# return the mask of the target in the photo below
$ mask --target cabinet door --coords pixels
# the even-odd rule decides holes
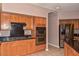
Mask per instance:
[[[36,51],[40,51],[45,49],[46,45],[45,44],[41,44],[41,45],[36,46]]]
[[[6,41],[5,43],[1,43],[1,56],[7,56],[8,54],[8,50],[7,52],[8,49]]]
[[[79,20],[74,20],[74,29],[79,29]]]
[[[6,30],[9,29],[10,21],[10,14],[2,13],[1,14],[1,28],[2,30]]]
[[[33,17],[31,16],[24,16],[26,17],[25,21],[26,19],[26,29],[33,29]]]
[[[34,20],[35,26],[43,26],[41,27],[46,26],[46,19],[42,17],[34,17]]]
[[[35,39],[30,39],[32,40],[28,40],[28,53],[34,53],[35,51],[35,47],[36,49],[35,44]]]
[[[74,56],[74,52],[71,47],[68,47],[67,50],[67,55],[70,56]]]
[[[68,50],[67,45],[64,41],[64,55],[67,56],[67,48]]]
[[[18,16],[14,14],[11,14],[10,17],[10,22],[18,22]]]
[[[28,44],[27,40],[19,40],[21,41],[16,41],[16,48],[17,46],[16,52],[17,57],[18,56],[27,55],[28,52],[27,51]]]
[[[7,45],[8,49],[7,50],[8,56],[16,56],[16,46],[15,41],[13,42],[8,42]]]

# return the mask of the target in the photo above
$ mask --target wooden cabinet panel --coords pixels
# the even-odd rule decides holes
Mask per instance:
[[[66,43],[64,41],[64,55],[67,56],[67,48],[68,48]]]
[[[1,56],[7,56],[8,55],[7,48],[7,43],[2,43],[1,46]]]
[[[3,12],[5,13],[1,13],[1,22],[2,28],[4,24],[8,24],[11,25],[8,23],[12,22],[25,23],[26,23],[26,29],[33,29],[33,16],[22,15],[18,14],[11,13],[7,13]]]
[[[36,46],[36,51],[44,50],[46,46],[47,45],[44,44]]]
[[[7,45],[8,49],[7,53],[8,51],[8,56],[16,56],[16,54],[17,50],[15,49],[17,49],[15,41],[13,42],[8,42]]]
[[[64,55],[67,56],[79,56],[79,53],[77,52],[71,47],[66,43],[64,43]]]
[[[27,55],[35,52],[38,51],[45,49],[45,44],[40,45],[36,46],[35,43],[35,39],[31,39],[27,40],[22,40],[10,42],[5,42],[1,43],[1,56],[18,56]]]
[[[75,20],[74,23],[74,29],[79,29],[79,21],[77,20]]]
[[[42,17],[34,17],[34,20],[35,26],[43,26],[41,27],[46,26],[46,19]]]
[[[1,29],[4,30],[9,29],[7,28],[10,24],[10,14],[1,13]]]
[[[28,45],[29,43],[28,50],[29,48],[28,52],[29,54],[35,52],[35,47],[36,49],[35,44],[35,39],[31,39],[33,40],[28,40]]]
[[[16,42],[17,46],[16,44],[17,50],[16,55],[27,55],[28,54],[27,49],[28,51],[28,41],[26,40],[20,40],[22,41],[18,41]]]
[[[79,29],[79,20],[77,19],[71,19],[73,20],[69,19],[70,20],[66,19],[68,20],[61,20],[60,19],[59,24],[74,24],[74,29]]]
[[[26,22],[25,20],[26,25],[26,29],[33,29],[33,17],[31,16],[25,16],[26,18],[25,17]]]
[[[18,16],[14,15],[15,14],[10,14],[10,22],[18,22]]]
[[[15,42],[5,42],[1,44],[1,55],[4,56],[15,56],[16,54],[16,46]]]

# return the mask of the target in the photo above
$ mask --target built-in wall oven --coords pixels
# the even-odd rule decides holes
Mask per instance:
[[[36,27],[36,45],[43,44],[46,42],[46,27]]]

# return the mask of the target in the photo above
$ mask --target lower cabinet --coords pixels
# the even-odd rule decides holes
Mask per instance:
[[[44,50],[46,46],[45,44],[41,44],[43,45],[39,45],[36,47],[36,51]]]
[[[45,49],[45,44],[36,46],[35,41],[35,39],[31,39],[27,40],[22,40],[9,42],[2,42],[0,46],[0,55],[3,56],[21,56],[28,55],[37,51],[39,51]]]
[[[79,53],[77,52],[71,47],[66,43],[64,43],[64,55],[67,56],[79,56]]]

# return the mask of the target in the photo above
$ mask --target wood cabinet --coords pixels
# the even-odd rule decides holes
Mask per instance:
[[[45,44],[40,45],[36,46],[35,43],[35,39],[31,39],[27,40],[22,40],[9,42],[5,42],[1,43],[0,50],[0,55],[3,56],[22,56],[30,54],[38,51],[46,49],[45,48]]]
[[[67,56],[79,56],[79,53],[76,51],[66,43],[64,43],[64,55]]]
[[[61,20],[60,19],[59,24],[74,24],[74,29],[79,29],[79,19],[68,19],[70,20],[66,19],[68,20]]]
[[[9,26],[11,22],[26,23],[26,25],[25,29],[29,29],[32,30],[33,28],[33,16],[24,15],[11,13],[3,12],[1,14],[1,27],[5,26],[3,25],[6,24],[6,26]],[[3,28],[2,27],[2,29],[3,29]],[[5,28],[5,30],[6,30],[6,29]]]
[[[11,26],[11,22],[25,23],[26,23],[26,26],[23,28],[32,30],[33,35],[31,36],[35,38],[36,36],[35,35],[36,33],[35,32],[36,30],[34,29],[38,26],[39,27],[46,27],[46,18],[42,17],[30,16],[21,14],[11,13],[5,12],[1,12],[1,21],[0,19],[1,23],[1,30],[10,30],[10,28],[7,28]],[[45,49],[45,44],[40,45],[36,46],[36,41],[35,40],[37,39],[30,39],[28,40],[22,40],[16,41],[6,42],[2,42],[0,46],[0,55],[3,56],[13,56],[26,55],[33,53],[37,51]]]
[[[45,27],[46,25],[46,18],[42,17],[34,17],[34,25],[37,26]]]
[[[28,45],[29,43],[28,49],[29,47],[28,51],[28,54],[34,53],[35,51],[36,45],[35,44],[35,40],[33,39],[34,40],[29,41],[31,40],[28,40]]]
[[[5,43],[1,43],[1,56],[11,56],[16,55],[16,46],[15,42],[3,42]]]
[[[8,29],[6,30],[10,29],[8,28],[10,24],[10,16],[9,18],[10,14],[1,13],[1,30],[3,30]]]
[[[33,22],[33,17],[31,16],[26,16],[25,20],[26,24],[26,29],[29,29],[33,30],[33,25],[34,27]]]
[[[74,22],[73,20],[74,25],[74,29],[79,29],[79,20],[75,20]]]
[[[16,55],[20,56],[23,55],[27,55],[28,53],[28,45],[29,45],[27,40],[22,40],[20,41],[16,41]]]
[[[44,50],[46,46],[45,44],[41,44],[43,45],[39,45],[36,47],[36,51]]]

